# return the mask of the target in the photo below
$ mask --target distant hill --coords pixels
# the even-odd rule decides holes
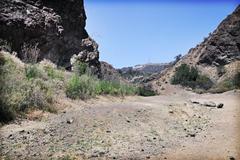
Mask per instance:
[[[150,78],[150,80],[153,75],[157,75],[162,72],[162,71],[170,66],[171,66],[172,63],[147,63],[149,64],[144,64],[138,65],[131,67],[126,67],[119,69],[118,70],[121,76],[131,82],[135,83],[139,83],[145,81]]]

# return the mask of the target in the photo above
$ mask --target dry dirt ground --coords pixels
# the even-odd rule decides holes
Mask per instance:
[[[221,94],[204,94],[200,95],[183,90],[179,90],[170,94],[162,95],[151,97],[128,97],[123,99],[117,98],[100,98],[86,102],[74,101],[70,101],[72,107],[67,108],[59,114],[52,114],[45,116],[40,120],[31,121],[29,120],[22,120],[5,126],[0,129],[1,139],[1,153],[5,159],[58,159],[62,157],[66,159],[76,158],[77,159],[137,159],[143,159],[196,160],[228,160],[240,159],[240,131],[240,91],[232,91]],[[192,103],[191,101],[196,101],[202,103],[211,101],[217,103],[223,103],[224,107],[220,109]]]

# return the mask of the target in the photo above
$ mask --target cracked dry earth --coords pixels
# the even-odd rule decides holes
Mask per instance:
[[[1,128],[1,154],[7,159],[15,159],[19,160],[24,159],[59,159],[67,155],[76,159],[137,159],[156,159],[213,160],[218,160],[239,159],[240,147],[239,135],[240,109],[240,91],[233,91],[221,94],[207,94],[199,95],[185,91],[180,91],[174,94],[149,97],[128,97],[122,100],[114,98],[105,98],[101,97],[93,102],[72,102],[73,106],[56,115],[50,115],[40,121],[34,121],[24,120],[7,125]],[[219,109],[191,103],[193,99],[200,102],[211,101],[224,104],[223,108]]]

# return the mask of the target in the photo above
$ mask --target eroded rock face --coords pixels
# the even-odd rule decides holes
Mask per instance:
[[[49,59],[58,65],[66,67],[70,67],[70,58],[75,54],[77,55],[82,52],[85,54],[91,54],[92,59],[88,61],[97,68],[100,68],[100,64],[98,60],[99,55],[96,43],[90,39],[85,29],[86,17],[83,4],[83,0],[8,0],[0,0],[0,38],[6,40],[11,44],[12,50],[17,52],[20,58],[24,59],[25,54],[29,54],[23,48],[31,47],[39,49],[39,52],[37,56],[37,61],[44,59],[44,58]]]
[[[202,43],[194,49],[193,48],[192,52],[196,52],[200,55],[198,64],[205,64],[219,66],[228,64],[235,60],[240,60],[240,6],[238,6],[236,10],[224,20],[212,34]]]

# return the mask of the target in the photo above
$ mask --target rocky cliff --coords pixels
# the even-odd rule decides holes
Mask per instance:
[[[98,46],[89,36],[85,29],[86,20],[86,16],[83,3],[83,0],[7,0],[0,0],[0,39],[6,40],[11,45],[12,51],[17,52],[18,57],[24,60],[34,59],[35,61],[39,61],[45,58],[50,60],[58,65],[66,67],[70,67],[70,58],[74,55],[83,61],[88,63],[95,73],[100,73],[100,68]]]
[[[204,39],[205,40],[194,48],[190,49],[188,53],[184,56],[174,65],[170,67],[165,70],[160,74],[158,79],[154,79],[151,84],[154,89],[159,89],[166,88],[174,74],[176,68],[182,64],[187,64],[195,67],[204,75],[208,76],[215,84],[219,84],[225,80],[230,80],[238,71],[240,67],[240,6],[238,6],[233,13],[226,17],[220,24],[214,32],[210,33],[208,37]]]
[[[218,66],[221,65],[225,65],[230,63],[233,61],[240,60],[240,6],[238,6],[235,11],[224,20],[221,23],[214,32],[210,34],[208,38],[207,38],[199,45],[189,51],[189,54],[193,54],[193,55],[198,58],[196,59],[198,64],[205,64]]]

